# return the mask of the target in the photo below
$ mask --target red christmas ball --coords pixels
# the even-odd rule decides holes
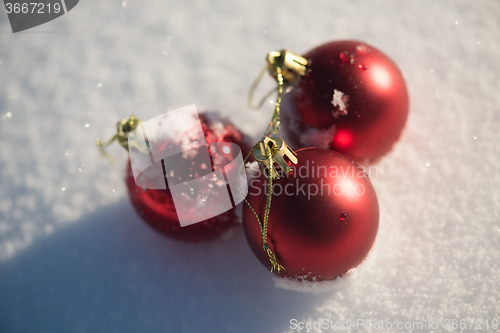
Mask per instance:
[[[332,149],[347,155],[359,162],[375,161],[390,150],[399,137],[407,119],[409,103],[407,89],[401,72],[392,60],[374,47],[358,41],[336,41],[324,44],[308,52],[304,56],[308,61],[306,73],[300,80],[297,86],[293,87],[289,94],[284,95],[281,109],[283,128],[294,146],[301,147],[315,146],[321,148]]]
[[[341,154],[329,150],[310,148],[297,151],[298,164],[293,167],[293,172],[288,177],[277,180],[273,184],[272,196],[268,224],[268,245],[284,268],[278,275],[301,280],[313,281],[334,279],[361,263],[368,253],[376,237],[379,221],[379,209],[376,194],[363,168],[358,166]],[[262,236],[259,224],[252,210],[246,204],[243,211],[243,222],[246,238],[253,252],[268,269],[271,265],[267,252],[263,250]],[[262,221],[265,212],[267,184],[265,178],[261,175],[250,181],[247,199]]]
[[[237,225],[238,218],[234,208],[219,215],[194,224],[181,227],[170,188],[158,190],[143,188],[148,187],[147,180],[143,187],[137,185],[129,161],[126,173],[126,183],[130,199],[136,211],[149,226],[160,233],[173,238],[186,241],[212,240],[225,231]],[[243,157],[249,152],[248,137],[243,134],[228,120],[221,117],[215,112],[206,112],[198,114],[207,144],[222,142],[229,142],[237,144],[241,149]],[[186,174],[192,174],[196,179],[201,166],[194,163],[196,157],[188,156],[184,156],[180,164]],[[231,155],[226,159],[214,161],[212,150],[210,152],[211,160],[220,166],[230,161]],[[164,142],[165,149],[174,146],[181,146],[183,142]],[[188,137],[192,141],[199,141],[203,139],[194,137],[189,133],[185,133],[184,138]],[[222,178],[217,181],[226,186]],[[201,165],[202,170],[208,167]],[[223,153],[216,156],[225,156]]]

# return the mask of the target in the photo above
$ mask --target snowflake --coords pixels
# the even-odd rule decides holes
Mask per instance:
[[[335,89],[334,90],[333,97],[331,102],[334,107],[336,107],[336,109],[332,112],[335,119],[339,118],[341,115],[344,116],[348,114],[348,104],[349,96],[344,94],[344,93]]]

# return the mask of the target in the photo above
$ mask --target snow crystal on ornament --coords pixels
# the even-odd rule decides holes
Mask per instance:
[[[258,177],[260,174],[260,169],[258,164],[255,160],[254,162],[247,162],[245,166],[246,167],[246,171],[249,178],[250,179]]]
[[[340,91],[334,89],[333,97],[331,102],[334,107],[336,107],[335,111],[333,111],[333,115],[336,119],[340,117],[342,115],[347,115],[348,113],[348,104],[349,96]]]
[[[221,136],[223,134],[224,130],[224,124],[220,121],[213,121],[211,124],[210,128],[217,136]],[[208,112],[207,115],[209,114]],[[207,118],[209,118],[208,116]]]
[[[367,45],[363,44],[360,44],[356,46],[356,51],[360,53],[362,55],[363,55],[367,54],[371,52]]]

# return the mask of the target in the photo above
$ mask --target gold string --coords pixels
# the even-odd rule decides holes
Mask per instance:
[[[282,98],[284,82],[284,78],[282,68],[282,63],[285,68],[289,82],[296,81],[301,76],[305,74],[305,67],[307,60],[299,56],[293,54],[295,63],[287,63],[285,58],[288,51],[284,50],[281,52],[272,52],[268,54],[268,64],[259,74],[251,86],[248,97],[248,104],[251,109],[260,108],[273,92],[277,90],[278,94],[273,114],[271,120],[265,133],[266,138],[278,133],[280,126],[280,110]],[[276,256],[270,248],[268,244],[268,222],[271,205],[273,177],[270,173],[268,180],[268,192],[263,222],[261,222],[259,215],[247,200],[244,198],[245,202],[253,212],[258,222],[261,233],[264,251],[266,251],[271,264],[270,271],[278,273],[285,269],[279,262]],[[252,104],[255,91],[263,76],[266,69],[274,69],[273,76],[276,75],[278,86],[265,95],[256,107]],[[247,161],[250,155],[260,146],[258,142],[245,158],[243,164],[238,171],[238,178],[243,166]],[[269,166],[273,165],[271,148],[266,145],[266,154],[269,160]],[[241,194],[241,189],[238,181],[238,187]],[[281,57],[281,61],[276,60]]]
[[[269,259],[271,263],[271,267],[270,268],[271,272],[275,272],[280,273],[281,270],[285,270],[285,268],[279,263],[277,258],[270,248],[267,242],[268,234],[268,222],[271,204],[272,194],[272,182],[273,178],[269,177],[268,193],[267,198],[263,225],[261,229],[262,234],[263,246],[264,250],[267,252]],[[269,157],[269,165],[272,165],[272,156],[270,148],[266,144],[266,152]]]
[[[253,102],[255,91],[262,79],[264,74],[267,70],[269,66],[265,66],[254,81],[249,91],[248,98],[247,102],[248,104],[249,109],[254,111],[260,109],[266,101],[278,88],[277,86],[264,95],[256,106]]]
[[[265,133],[265,136],[269,137],[274,134],[274,135],[278,133],[280,126],[280,108],[283,90],[284,82],[281,67],[275,62],[275,66],[277,77],[276,77],[278,84],[278,94],[277,98],[274,112],[269,125]]]
[[[278,133],[280,125],[279,115],[284,84],[293,84],[298,82],[302,76],[306,75],[308,60],[304,57],[287,50],[269,52],[267,56],[267,66],[264,67],[254,81],[250,89],[248,97],[248,102],[249,108],[254,110],[260,108],[269,97],[278,89],[278,94],[274,112],[269,125],[264,135],[268,137]],[[254,93],[264,74],[267,69],[271,75],[277,79],[278,86],[265,95],[256,106],[253,103]]]
[[[262,224],[259,218],[258,214],[255,210],[247,200],[243,194],[241,190],[239,179],[241,172],[242,169],[245,165],[251,155],[259,146],[258,142],[251,150],[244,159],[244,162],[240,167],[237,174],[238,183],[238,188],[240,193],[243,197],[244,200],[249,207],[252,211],[257,219],[259,226],[261,229],[262,231]]]
[[[259,218],[258,214],[248,201],[244,199],[246,203],[252,211],[256,217],[260,227],[264,251],[267,253],[269,260],[271,264],[270,271],[278,273],[285,269],[279,262],[276,256],[270,248],[267,241],[268,237],[268,223],[271,204],[272,192],[272,176],[270,175],[268,182],[268,192],[263,223]],[[280,113],[280,107],[284,81],[280,66],[275,62],[275,70],[276,68],[278,87],[277,86],[278,94],[274,112],[270,123],[264,135],[268,137],[278,133],[280,125],[279,117]],[[256,86],[260,80],[266,68],[263,69],[254,83],[249,94],[249,101],[253,100],[253,94]],[[266,144],[266,154],[269,160],[269,166],[273,165],[271,149]],[[258,142],[252,149],[245,159],[244,164],[249,159],[250,154],[254,152],[257,147],[260,147]],[[266,95],[261,101],[260,106],[262,106],[263,102],[268,96]],[[242,165],[238,172],[238,177],[241,170]],[[271,93],[274,92],[275,88]]]
[[[279,263],[277,258],[270,248],[267,241],[268,235],[267,236],[268,223],[271,201],[272,181],[272,177],[270,178],[268,188],[268,193],[264,217],[264,221],[262,222],[258,214],[249,202],[243,195],[239,181],[239,177],[243,167],[248,160],[252,153],[260,146],[258,142],[251,150],[244,159],[244,163],[239,168],[237,176],[238,182],[238,188],[240,193],[243,197],[245,202],[251,210],[255,216],[258,222],[261,233],[263,244],[263,248],[266,252],[271,263],[270,271],[279,273],[286,269]],[[266,151],[269,156],[270,162],[272,161],[272,157],[271,152],[269,147],[266,147]]]
[[[119,162],[118,158],[112,155],[105,150],[105,148],[109,146],[112,143],[119,137],[116,133],[110,140],[105,143],[100,139],[98,137],[96,140],[96,144],[98,148],[101,155],[104,158],[109,162],[113,164],[117,164]]]

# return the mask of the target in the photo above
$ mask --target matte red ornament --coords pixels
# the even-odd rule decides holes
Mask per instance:
[[[238,218],[234,208],[210,219],[187,226],[181,227],[176,211],[170,189],[162,190],[145,189],[136,185],[132,171],[131,166],[129,161],[126,173],[126,183],[131,201],[137,212],[147,224],[157,231],[165,235],[179,240],[190,241],[210,240],[215,238],[225,231],[237,225]],[[240,146],[244,157],[249,151],[248,138],[239,131],[231,122],[214,112],[199,113],[199,117],[207,144],[219,142],[230,142],[235,143]],[[192,165],[187,158],[185,162],[186,168],[196,175],[198,166]],[[170,145],[180,145],[180,142],[165,142],[165,146]],[[224,165],[227,161],[217,161],[220,165]]]
[[[407,119],[409,105],[406,84],[399,69],[391,59],[374,47],[359,41],[337,41],[324,44],[308,52],[303,56],[308,60],[306,73],[289,93],[284,95],[281,110],[282,127],[289,137],[291,146],[306,147],[313,146],[332,149],[347,155],[359,162],[374,161],[390,151],[394,143],[399,137]]]
[[[339,153],[329,150],[310,148],[297,151],[298,164],[292,166],[293,172],[287,177],[275,181],[269,216],[267,234],[269,246],[284,269],[278,274],[284,277],[313,281],[334,279],[362,262],[371,248],[377,233],[379,221],[379,209],[376,195],[369,179],[363,169]],[[271,265],[268,254],[263,249],[262,236],[258,221],[249,207],[245,205],[243,212],[243,222],[246,238],[252,250],[262,264],[269,268]],[[247,199],[263,221],[266,202],[267,183],[263,175],[250,180],[249,192]]]

